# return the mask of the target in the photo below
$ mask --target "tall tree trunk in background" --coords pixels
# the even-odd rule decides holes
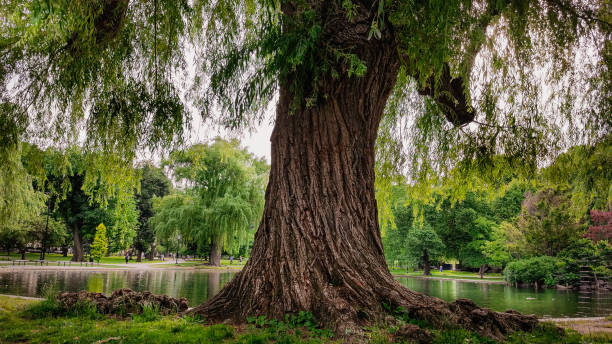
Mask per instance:
[[[423,319],[433,324],[457,324],[491,337],[501,337],[510,329],[530,329],[538,323],[535,317],[527,317],[513,313],[499,313],[479,308],[470,300],[461,300],[451,303],[410,290],[399,284],[390,273],[385,261],[378,222],[374,185],[375,140],[386,102],[395,84],[400,64],[391,26],[384,30],[382,39],[367,39],[374,12],[366,5],[358,7],[359,12],[350,23],[343,12],[329,14],[322,40],[336,47],[356,52],[367,65],[367,73],[362,77],[342,76],[321,81],[319,91],[322,99],[311,107],[291,109],[291,102],[294,97],[287,82],[281,82],[274,129],[271,138],[271,166],[263,216],[255,237],[251,257],[243,268],[216,296],[190,311],[214,321],[244,322],[247,316],[260,315],[280,319],[285,315],[305,311],[311,312],[325,326],[333,329],[339,334],[359,334],[363,325],[373,324],[387,318],[389,314],[383,303],[393,308],[403,307],[411,318]],[[283,11],[290,14],[294,7],[284,2]],[[336,66],[340,71],[347,66]]]
[[[153,260],[155,256],[156,250],[156,245],[157,244],[153,243],[150,248],[150,249],[145,255],[146,259],[151,260]]]
[[[487,265],[486,264],[482,264],[479,268],[479,274],[481,279],[485,278],[484,277],[484,273],[485,273],[487,269]]]
[[[26,251],[27,251],[25,247],[23,248],[21,248],[20,251],[21,256],[21,260],[26,260]]]
[[[140,262],[142,261],[142,257],[143,253],[142,250],[138,249],[140,250],[137,250],[137,260],[135,261]]]
[[[84,260],[83,246],[82,239],[82,235],[79,228],[77,224],[73,224],[73,255],[71,260],[75,262],[85,261]]]
[[[44,236],[42,241],[41,239],[41,251],[39,259],[42,260],[46,259],[45,258],[46,248],[46,239]]]
[[[47,203],[47,210],[45,227],[41,240],[41,249],[40,260],[44,260],[45,258],[47,239],[48,241],[48,231],[49,223],[50,209],[50,205],[51,199],[49,199]]]
[[[424,275],[428,276],[431,275],[431,271],[430,273],[431,268],[430,264],[429,257],[427,250],[425,250],[423,256],[424,271]]]
[[[213,239],[211,244],[210,251],[209,265],[216,266],[218,267],[221,266],[221,262],[222,246],[221,244],[217,242],[219,240]]]

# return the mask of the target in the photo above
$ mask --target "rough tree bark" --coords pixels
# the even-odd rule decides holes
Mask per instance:
[[[220,267],[221,265],[221,245],[216,241],[218,240],[212,240],[210,251],[209,265]]]
[[[393,309],[402,306],[411,317],[425,320],[435,325],[456,324],[493,338],[501,338],[510,330],[530,330],[537,322],[535,318],[513,313],[500,313],[480,308],[467,299],[450,303],[410,290],[399,284],[390,273],[385,261],[378,222],[374,185],[375,144],[378,127],[388,98],[396,81],[400,62],[391,26],[384,30],[382,40],[367,39],[372,19],[369,6],[363,5],[351,23],[347,21],[344,13],[327,16],[323,40],[328,44],[356,52],[367,65],[367,74],[361,78],[344,76],[324,80],[319,91],[325,98],[311,107],[291,110],[292,96],[288,82],[281,82],[275,125],[271,138],[271,169],[265,197],[265,207],[262,219],[256,234],[251,256],[244,268],[215,297],[190,311],[204,316],[211,321],[244,322],[247,316],[258,315],[282,319],[285,314],[308,310],[325,326],[333,329],[340,335],[360,333],[362,326],[390,318],[384,303]],[[293,10],[284,5],[285,14]]]
[[[73,255],[71,261],[77,262],[84,261],[84,254],[82,244],[82,235],[80,231],[80,229],[77,224],[74,224],[73,227]]]

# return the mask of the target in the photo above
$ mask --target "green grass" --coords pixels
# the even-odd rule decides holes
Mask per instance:
[[[395,275],[413,276],[430,277],[442,278],[457,279],[474,279],[481,280],[479,274],[471,272],[462,271],[458,271],[444,270],[442,273],[437,270],[431,270],[431,276],[423,276],[423,271],[411,271],[407,273],[405,269],[395,268],[390,268],[391,273]],[[483,276],[485,280],[500,281],[504,281],[503,276],[499,273],[487,273]]]
[[[89,305],[82,304],[67,311],[61,311],[51,298],[44,301],[29,300],[9,297],[0,295],[0,343],[187,343],[260,344],[282,343],[289,344],[344,343],[339,339],[335,338],[332,332],[318,327],[317,323],[310,313],[302,312],[293,316],[286,316],[284,321],[269,320],[264,317],[251,318],[246,326],[235,327],[223,324],[213,325],[205,325],[201,319],[192,317],[161,316],[154,307],[145,308],[142,314],[121,318],[102,315]],[[570,331],[565,334],[550,324],[544,324],[533,333],[515,333],[508,337],[507,344],[522,344],[526,343],[541,344],[567,344],[608,343],[608,339],[595,336],[583,336],[576,332]],[[434,344],[492,344],[496,342],[462,329],[432,330],[434,337]],[[365,329],[369,344],[391,344],[395,327],[385,328],[375,327]]]
[[[103,257],[100,261],[101,264],[125,264],[125,260],[124,256],[110,256],[108,257]],[[66,261],[70,261],[73,255],[69,255],[66,257],[60,254],[49,253],[45,255],[45,260],[53,262]],[[38,260],[40,257],[40,253],[26,253],[26,260]],[[16,253],[12,253],[9,260],[21,260],[21,255]],[[149,260],[143,259],[141,263],[152,263],[161,262],[158,260]],[[134,258],[129,261],[129,264],[138,264]],[[2,259],[6,260],[6,253],[0,255]]]
[[[85,306],[81,305],[63,315],[57,313],[57,308],[50,300],[42,301],[21,300],[0,295],[0,343],[126,343],[225,343],[229,344],[266,343],[309,343],[313,344],[330,342],[330,332],[318,329],[307,321],[311,319],[306,316],[291,318],[287,323],[275,321],[264,321],[237,328],[227,325],[204,325],[200,319],[191,317],[160,316],[154,308],[146,309],[142,314],[122,319],[97,314]]]
[[[189,267],[199,269],[222,269],[220,270],[234,269],[238,270],[242,268],[246,264],[246,260],[243,260],[243,263],[241,264],[235,259],[232,265],[228,259],[221,259],[221,267],[215,267],[207,265],[201,265],[207,263],[206,259],[201,261],[200,260],[183,262],[179,262],[179,264],[167,264],[159,265],[158,267],[166,268],[185,267]],[[166,258],[164,262],[172,262],[175,260]]]

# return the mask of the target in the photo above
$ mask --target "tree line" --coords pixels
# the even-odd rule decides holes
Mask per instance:
[[[587,266],[600,278],[612,277],[612,210],[607,200],[610,184],[611,142],[608,138],[593,146],[575,146],[530,178],[522,178],[510,172],[496,188],[470,189],[458,200],[450,196],[451,190],[438,189],[428,203],[410,196],[410,187],[403,184],[394,185],[391,204],[395,228],[388,228],[383,239],[386,259],[389,265],[409,269],[423,269],[425,275],[429,274],[430,266],[446,263],[458,263],[462,269],[478,271],[482,277],[487,270],[503,271],[507,281],[514,284],[578,286],[580,269]],[[592,191],[595,185],[596,192],[584,193],[587,182]],[[559,171],[571,171],[570,175]]]
[[[248,255],[247,248],[253,237],[253,228],[259,218],[263,204],[263,193],[268,167],[265,160],[256,158],[239,145],[239,141],[217,139],[209,144],[198,144],[173,152],[158,166],[148,161],[134,165],[133,172],[138,178],[137,184],[115,183],[110,198],[99,197],[105,187],[96,171],[85,169],[90,153],[79,147],[72,147],[64,151],[51,148],[43,149],[31,143],[20,142],[19,163],[24,183],[20,186],[27,202],[10,204],[20,216],[3,216],[0,222],[0,245],[10,257],[11,251],[18,251],[24,260],[29,249],[39,252],[41,261],[51,249],[60,250],[66,256],[72,250],[72,261],[97,260],[104,256],[119,253],[135,256],[138,262],[144,257],[151,260],[157,254],[170,252],[211,257],[211,264],[219,265],[221,253]]]

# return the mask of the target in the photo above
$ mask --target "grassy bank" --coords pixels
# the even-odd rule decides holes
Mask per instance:
[[[92,307],[80,306],[59,315],[50,301],[38,301],[0,296],[0,343],[7,343],[161,343],[223,343],[227,344],[266,343],[344,343],[341,339],[335,338],[330,331],[318,328],[313,318],[307,312],[287,319],[282,322],[261,318],[251,320],[249,324],[238,327],[220,324],[216,325],[205,325],[198,318],[169,316],[161,316],[153,310],[149,310],[140,315],[129,316],[122,319],[99,314]],[[552,325],[546,325],[532,333],[517,333],[508,338],[507,344],[528,343],[546,344],[551,343],[582,344],[591,343],[609,343],[607,338],[600,336],[584,336],[572,330],[563,336]],[[484,343],[491,344],[495,342],[460,329],[446,330],[442,331],[433,329],[434,344]],[[371,328],[366,330],[369,343],[386,344],[394,343],[392,339],[395,328]]]
[[[205,260],[198,260],[182,262],[179,262],[179,264],[166,264],[162,266],[161,265],[158,267],[166,268],[185,267],[199,269],[217,269],[224,270],[231,269],[240,270],[246,264],[246,260],[243,260],[243,263],[241,264],[235,259],[231,265],[230,261],[222,258],[220,267],[216,267],[208,265],[206,265],[207,261]]]
[[[463,271],[457,271],[445,270],[441,272],[437,270],[431,270],[431,276],[424,276],[422,271],[410,271],[408,272],[404,269],[394,268],[390,268],[391,273],[394,275],[409,276],[422,277],[426,278],[431,277],[439,278],[458,279],[468,279],[481,280],[480,276],[476,273]],[[488,280],[497,281],[504,281],[503,276],[499,273],[488,273],[484,275],[484,279]]]
[[[174,264],[165,264],[159,267],[178,267],[212,268],[210,266],[200,265],[208,261],[202,260],[183,261],[181,257],[178,265]],[[101,258],[100,264],[117,264],[126,265],[124,256],[109,256]],[[60,254],[45,254],[45,260],[52,262],[60,262],[69,261],[72,259],[72,255],[64,256]],[[245,259],[241,265],[236,258],[231,265],[229,259],[221,259],[221,268],[241,269],[246,263]],[[176,260],[167,256],[164,261],[156,260],[148,260],[143,257],[142,262],[137,262],[134,256],[132,257],[127,265],[131,264],[150,263],[172,263]],[[9,256],[5,254],[0,254],[0,263],[6,263],[12,260],[21,260],[21,254],[14,253]],[[32,261],[37,261],[40,257],[40,253],[26,253],[26,259]]]
[[[52,262],[65,261],[69,261],[72,259],[72,255],[64,256],[60,254],[51,253],[47,253],[44,260]],[[103,257],[100,261],[101,264],[125,264],[125,258],[122,256],[110,256],[108,257]],[[4,260],[21,260],[21,254],[13,253],[10,257],[6,256],[6,252],[0,256]],[[37,253],[26,253],[26,260],[39,260],[41,254]],[[143,259],[141,263],[152,263],[159,262],[159,260],[149,260]],[[129,261],[130,264],[137,263],[135,257]]]

